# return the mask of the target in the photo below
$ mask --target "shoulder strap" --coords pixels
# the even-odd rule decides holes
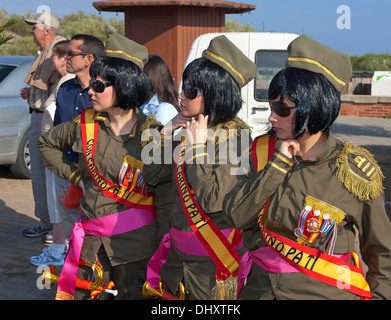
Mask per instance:
[[[251,151],[252,156],[257,172],[263,169],[271,157],[274,153],[275,146],[276,140],[275,136],[267,134],[265,135],[259,136],[255,138],[252,144]]]

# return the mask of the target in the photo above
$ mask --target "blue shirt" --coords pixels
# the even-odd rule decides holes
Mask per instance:
[[[76,117],[81,114],[84,109],[88,107],[92,107],[92,104],[90,96],[88,93],[89,87],[83,89],[78,82],[76,78],[73,78],[63,83],[60,87],[57,94],[56,103],[56,110],[54,118],[54,126],[64,122],[71,121]]]
[[[60,87],[57,93],[56,104],[56,109],[53,124],[55,126],[59,124],[64,122],[71,121],[76,117],[81,114],[84,109],[88,107],[92,107],[92,104],[90,96],[88,93],[89,87],[83,89],[78,82],[76,78],[73,78],[63,83]],[[63,152],[70,159],[75,162],[78,162],[78,155],[70,149]]]

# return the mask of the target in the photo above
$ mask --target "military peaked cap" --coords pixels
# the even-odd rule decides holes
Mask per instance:
[[[300,36],[289,44],[288,49],[289,56],[285,66],[303,69],[316,73],[323,74],[330,83],[340,92],[347,84],[349,82],[352,75],[352,68],[349,56],[309,38],[306,36]]]
[[[209,60],[218,65],[229,72],[241,88],[248,84],[255,77],[256,71],[256,66],[248,57],[244,55],[242,51],[237,47],[225,36],[221,35],[212,39],[207,49],[204,53],[204,58]]]
[[[117,33],[113,33],[107,40],[106,43],[105,52],[107,57],[111,57],[118,58],[130,61],[134,63],[143,70],[144,67],[148,60],[148,52],[147,48]]]

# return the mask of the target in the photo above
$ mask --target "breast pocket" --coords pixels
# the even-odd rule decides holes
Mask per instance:
[[[81,139],[76,139],[76,140],[72,146],[72,150],[77,153],[83,153],[83,148]]]

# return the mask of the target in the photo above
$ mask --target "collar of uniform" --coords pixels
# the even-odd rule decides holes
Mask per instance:
[[[294,159],[301,162],[309,165],[313,164],[315,165],[329,160],[331,155],[332,155],[337,148],[337,141],[338,141],[333,134],[332,135],[329,131],[326,133],[328,137],[324,150],[318,155],[316,160],[312,161],[307,160],[303,160],[301,156],[295,156]]]
[[[131,133],[126,137],[129,138],[133,138],[136,136],[139,129],[141,125],[145,122],[146,118],[146,116],[142,113],[144,112],[140,112],[140,108],[136,108],[135,107],[134,112],[136,112],[137,119],[136,123],[133,128]],[[99,121],[103,121],[106,126],[111,128],[109,121],[108,114],[105,112],[98,112],[94,115],[93,119]],[[121,136],[117,137],[120,138]]]

